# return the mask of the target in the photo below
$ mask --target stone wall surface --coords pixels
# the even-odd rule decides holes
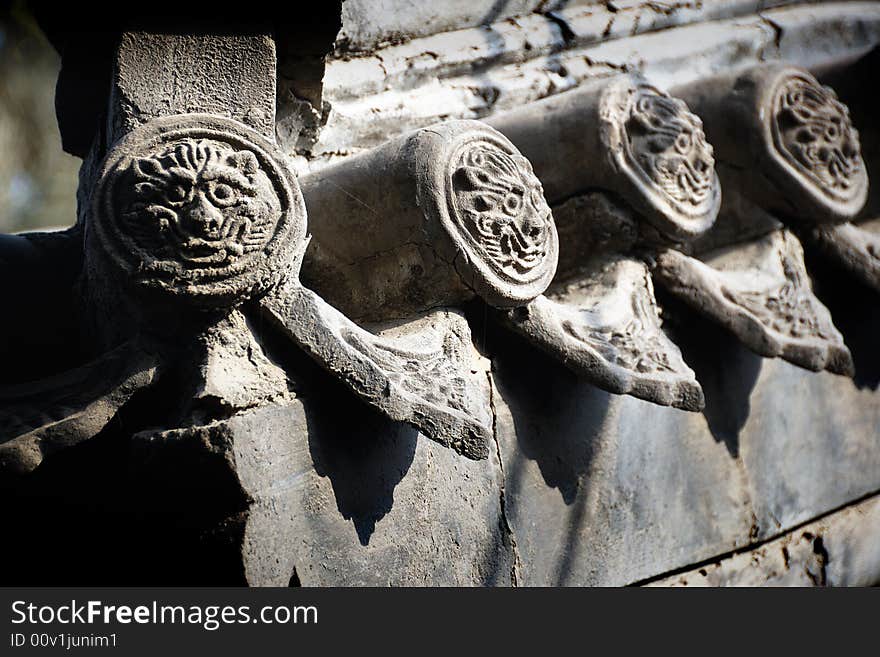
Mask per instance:
[[[507,514],[516,542],[523,583],[537,585],[626,585],[739,549],[784,532],[808,520],[880,490],[879,423],[877,385],[862,386],[830,374],[815,375],[780,361],[761,359],[704,324],[684,343],[684,353],[704,386],[708,402],[703,414],[689,413],[599,391],[524,348],[499,354],[495,367],[497,432],[504,467]],[[520,367],[532,373],[528,378],[516,375]]]
[[[64,265],[64,282],[32,277],[21,306],[46,293],[72,307],[50,322],[62,337],[49,344],[40,329],[17,328],[0,391],[0,515],[16,540],[0,549],[6,583],[243,584],[256,586],[869,585],[880,583],[880,380],[877,197],[865,187],[879,160],[871,90],[880,36],[879,2],[613,2],[525,0],[432,3],[344,1],[326,43],[299,44],[300,33],[193,34],[143,30],[125,31],[116,45],[105,118],[82,165],[77,226],[57,236],[2,236],[0,278]],[[761,87],[794,77],[805,92],[767,101]],[[777,115],[770,156],[753,126]],[[842,187],[851,202],[824,203],[822,194]],[[785,147],[790,156],[782,175],[769,159]],[[625,177],[636,152],[643,165],[637,182]],[[817,115],[832,132],[808,133]],[[796,150],[823,138],[824,149]]]
[[[714,2],[710,3],[637,3],[613,12],[606,4],[577,5],[546,13],[528,13],[474,27],[428,35],[364,52],[331,56],[325,66],[321,107],[316,107],[314,134],[305,141],[295,139],[301,131],[288,125],[281,110],[277,129],[280,141],[302,171],[318,168],[336,159],[376,145],[394,135],[448,118],[480,118],[579,86],[591,80],[629,70],[640,70],[661,86],[684,84],[719,71],[743,68],[762,61],[785,60],[811,69],[832,66],[865,54],[877,43],[880,26],[880,10],[875,2],[776,3]],[[302,115],[291,112],[291,121]]]
[[[878,551],[876,539],[878,500],[874,497],[832,514],[746,552],[714,561],[699,568],[652,582],[652,586],[876,586]]]
[[[503,475],[502,505],[515,561],[515,582],[522,585],[619,585],[635,583],[767,540],[880,489],[880,407],[870,348],[861,342],[878,320],[877,313],[851,319],[847,343],[858,349],[856,382],[830,374],[814,374],[780,361],[761,358],[703,320],[671,308],[685,359],[695,370],[706,394],[706,410],[697,415],[599,391],[512,336],[492,332],[483,347],[492,360],[495,437]],[[346,3],[336,52],[327,61],[323,85],[323,120],[313,144],[295,149],[284,142],[285,119],[278,119],[278,136],[301,167],[312,170],[412,128],[449,118],[483,118],[627,69],[642,71],[660,86],[683,85],[719,71],[734,71],[761,61],[789,61],[821,72],[861,57],[880,41],[880,9],[876,3],[719,2],[715,3],[493,3],[445,6],[441,23],[424,20],[429,8],[397,8],[391,26],[382,7]],[[875,293],[859,289],[865,304],[877,303]],[[880,528],[869,514],[864,522],[876,533]],[[420,476],[414,465],[406,478]],[[879,575],[866,567],[863,577]]]

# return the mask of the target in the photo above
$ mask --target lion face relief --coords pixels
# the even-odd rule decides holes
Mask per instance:
[[[121,214],[129,233],[138,246],[159,259],[176,260],[186,267],[217,266],[233,263],[247,253],[261,250],[270,237],[281,208],[270,181],[261,170],[256,156],[248,150],[237,150],[217,141],[186,139],[173,144],[154,156],[137,158],[130,164],[133,180],[131,201]]]
[[[184,114],[153,119],[124,136],[108,153],[92,193],[88,240],[96,240],[95,267],[113,266],[137,290],[170,296],[202,309],[224,308],[262,294],[287,275],[302,252],[306,228],[306,210],[297,181],[278,146],[245,125],[226,118],[202,114]]]

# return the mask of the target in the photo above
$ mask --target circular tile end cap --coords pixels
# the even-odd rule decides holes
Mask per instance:
[[[154,119],[127,134],[108,152],[92,194],[92,214],[89,227],[106,258],[137,290],[183,301],[192,306],[211,309],[234,305],[264,293],[288,273],[303,243],[306,230],[306,211],[298,183],[277,146],[252,129],[236,121],[211,115],[187,114]]]
[[[689,110],[684,102],[650,84],[643,77],[632,75],[617,78],[604,88],[599,103],[599,123],[600,141],[613,174],[610,185],[662,233],[676,240],[691,240],[707,231],[715,222],[721,205],[721,186],[716,172],[713,148],[706,140],[701,119]]]

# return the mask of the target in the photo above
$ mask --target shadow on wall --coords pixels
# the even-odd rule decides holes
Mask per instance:
[[[498,440],[503,445],[508,444],[503,465],[505,473],[505,516],[512,519],[528,518],[528,511],[520,508],[520,501],[533,493],[524,489],[526,461],[535,461],[546,486],[558,490],[567,511],[563,525],[564,536],[548,537],[543,549],[552,549],[558,557],[547,582],[565,586],[575,570],[574,563],[583,547],[584,529],[590,502],[590,481],[598,454],[602,432],[614,400],[610,394],[579,378],[564,366],[520,338],[509,333],[490,320],[475,315],[472,325],[483,352],[492,354],[495,389],[500,399],[496,406],[508,407],[512,424],[508,425],[503,415],[498,418]],[[516,450],[511,454],[510,445],[515,438]]]
[[[861,282],[851,273],[831,263],[821,254],[815,252],[809,244],[805,244],[805,256],[816,296],[829,308],[834,321],[852,355],[855,367],[854,384],[860,389],[876,390],[880,385],[880,351],[877,347],[877,337],[880,330],[880,294]]]
[[[611,394],[579,379],[564,367],[528,346],[516,351],[516,359],[499,358],[497,370],[507,389],[503,396],[511,409],[518,451],[511,463],[507,463],[506,498],[509,502],[508,515],[521,516],[516,507],[517,497],[530,494],[523,490],[523,468],[526,459],[535,461],[547,486],[558,490],[569,512],[565,526],[565,536],[559,539],[558,561],[553,568],[552,582],[558,586],[566,585],[575,571],[575,562],[584,546],[584,531],[591,493],[589,480],[601,446],[600,440],[612,401]],[[529,371],[533,376],[523,377],[521,371]]]
[[[653,548],[675,549],[678,541],[714,541],[716,528],[704,518],[730,513],[747,528],[739,497],[729,495],[734,486],[716,479],[717,474],[736,471],[730,462],[739,457],[740,435],[752,411],[751,396],[761,370],[762,359],[740,345],[734,337],[685,309],[675,319],[686,326],[677,340],[705,388],[709,404],[704,413],[706,424],[695,414],[601,391],[517,337],[489,329],[482,348],[493,355],[498,407],[497,435],[504,456],[506,513],[519,534],[516,539],[529,569],[527,580],[544,586],[619,581],[618,566],[637,572],[645,558],[676,565],[673,554],[646,556]],[[536,479],[539,471],[543,484],[558,491],[563,504]],[[636,542],[622,546],[618,541],[622,535]],[[614,571],[609,580],[602,572],[606,569]],[[713,438],[704,435],[707,424]]]
[[[330,479],[339,513],[353,523],[361,545],[367,546],[378,522],[390,512],[394,503],[394,490],[411,468],[419,433],[408,425],[391,421],[378,411],[360,400],[344,385],[322,370],[305,355],[289,346],[279,346],[269,333],[261,335],[262,340],[267,341],[268,351],[286,362],[288,371],[296,372],[299,384],[309,399],[305,406],[310,454],[317,474]]]
[[[536,461],[547,486],[558,489],[566,505],[574,504],[585,477],[589,474],[594,455],[594,441],[601,431],[608,412],[611,395],[579,378],[563,365],[520,338],[506,332],[490,319],[478,330],[476,320],[472,322],[475,336],[481,338],[483,352],[492,354],[497,391],[510,411],[519,451],[527,458]],[[508,488],[514,479],[515,471],[508,472]],[[514,469],[517,465],[504,463]]]
[[[339,512],[354,525],[361,545],[367,546],[378,522],[391,511],[394,501],[394,490],[409,470],[414,457],[418,432],[409,426],[391,422],[369,407],[352,398],[351,405],[341,413],[337,404],[332,407],[322,403],[319,412],[309,414],[309,446],[317,475],[328,477],[332,484]],[[340,391],[333,398],[340,399],[348,391]]]
[[[703,389],[706,403],[703,413],[710,431],[717,443],[723,443],[733,458],[739,458],[739,435],[748,420],[751,411],[750,398],[761,370],[763,358],[745,347],[732,333],[686,306],[682,302],[658,287],[656,291],[658,302],[664,312],[664,327],[671,338],[680,348],[685,361],[694,371]]]
[[[814,250],[808,240],[804,240],[806,262],[813,282],[815,293],[831,312],[834,320],[852,354],[855,367],[854,381],[858,388],[876,390],[880,385],[880,352],[877,348],[877,337],[880,326],[880,294],[858,280],[856,276],[829,262],[827,258]],[[880,215],[880,129],[875,118],[880,92],[876,84],[876,73],[880,60],[880,48],[876,48],[852,66],[818,76],[822,82],[830,85],[849,108],[853,124],[858,128],[863,157],[865,161],[870,182],[867,202],[857,220],[872,219]]]
[[[7,478],[0,480],[0,511],[5,541],[0,542],[0,581],[7,586],[245,586],[238,541],[229,538],[243,535],[245,516],[235,512],[243,509],[237,483],[224,466],[203,450],[169,450],[167,464],[150,471],[132,449],[131,435],[147,427],[161,426],[166,417],[156,409],[168,409],[176,400],[177,388],[158,384],[136,393],[107,426],[92,439],[48,456],[24,482],[15,485]]]

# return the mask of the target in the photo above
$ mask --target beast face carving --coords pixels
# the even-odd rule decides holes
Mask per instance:
[[[93,194],[92,231],[103,253],[135,286],[169,294],[203,308],[225,307],[266,291],[290,271],[302,249],[305,230],[305,207],[295,178],[273,144],[244,125],[221,117],[194,114],[173,116],[153,120],[128,134],[108,155]]]
[[[625,124],[631,151],[635,160],[652,183],[676,203],[698,208],[709,202],[714,192],[714,160],[712,146],[707,143],[701,120],[689,111],[683,101],[659,93],[648,87],[641,87],[632,105],[630,114]]]
[[[686,104],[651,85],[639,76],[621,76],[603,89],[599,105],[599,131],[601,144],[611,165],[612,179],[609,184],[665,237],[678,241],[695,239],[713,225],[720,209],[721,199],[720,183],[716,172],[713,148],[706,140],[701,120],[688,109]]]
[[[133,195],[131,202],[121,213],[128,232],[137,244],[158,259],[168,259],[185,267],[216,266],[232,263],[245,254],[260,250],[272,235],[272,229],[281,213],[279,202],[265,173],[260,170],[257,158],[252,151],[234,149],[216,141],[187,139],[174,144],[155,156],[134,159],[131,169]]]
[[[477,142],[460,152],[457,161],[453,164],[452,183],[454,208],[461,226],[475,241],[496,270],[512,280],[526,282],[534,279],[536,269],[540,269],[549,253],[553,232],[551,211],[543,195],[543,190],[528,161],[520,155],[507,153],[486,142]]]
[[[778,85],[773,101],[774,120],[772,126],[775,146],[790,164],[828,196],[843,201],[853,198],[861,191],[864,166],[861,156],[858,132],[852,125],[847,107],[839,101],[833,90],[804,75],[796,74],[786,78]]]

